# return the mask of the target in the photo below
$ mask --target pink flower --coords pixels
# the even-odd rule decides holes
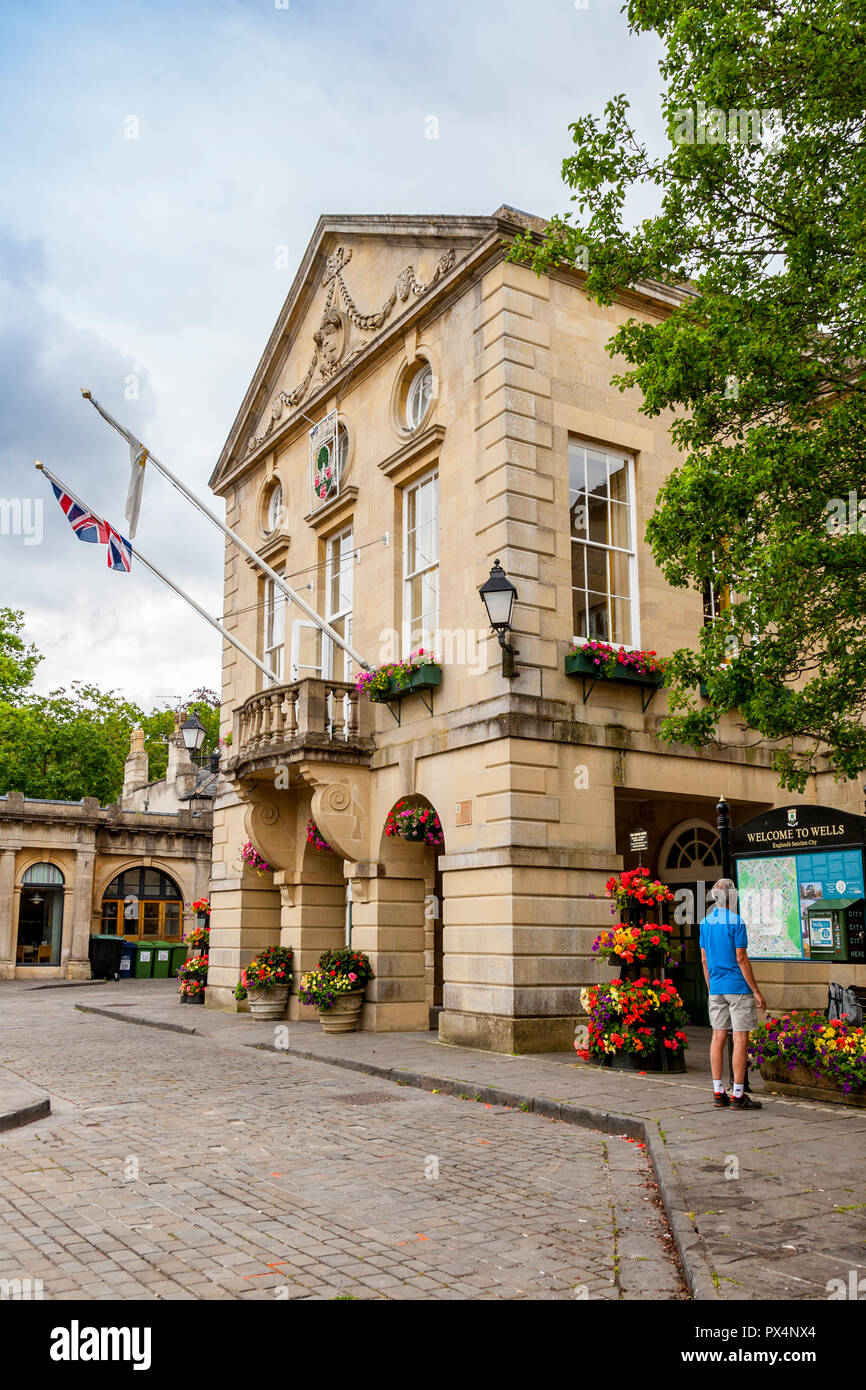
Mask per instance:
[[[348,978],[353,982],[357,981],[357,976],[354,972],[350,972]]]

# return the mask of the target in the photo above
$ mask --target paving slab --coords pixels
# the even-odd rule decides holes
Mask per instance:
[[[191,1024],[171,981],[127,982],[99,991],[99,1012],[122,1014],[150,1027],[182,1024],[222,1048],[279,1049],[286,1067],[297,1067],[302,1060],[325,1062],[358,1074],[403,1082],[408,1087],[470,1097],[463,1104],[522,1106],[570,1124],[612,1134],[626,1134],[646,1144],[693,1295],[703,1298],[797,1298],[788,1252],[780,1249],[795,1225],[808,1247],[798,1253],[820,1265],[802,1297],[811,1297],[832,1278],[866,1274],[866,1195],[861,1174],[866,1115],[836,1104],[776,1096],[753,1074],[752,1087],[765,1109],[745,1114],[713,1109],[708,1075],[708,1030],[690,1029],[689,1069],[680,1076],[613,1072],[581,1063],[571,1054],[495,1054],[441,1044],[435,1033],[325,1035],[317,1023],[260,1023],[248,1016],[201,1009]],[[844,1221],[845,1240],[827,1226],[836,1205],[853,1208],[836,1216]],[[722,1272],[737,1263],[737,1276]],[[499,1111],[505,1122],[516,1113]]]

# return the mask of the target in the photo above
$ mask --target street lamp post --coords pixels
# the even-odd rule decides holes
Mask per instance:
[[[195,760],[194,755],[200,751],[206,735],[206,729],[196,715],[193,715],[181,724],[181,732],[186,749],[190,756],[191,760]]]
[[[509,581],[497,558],[488,579],[479,589],[479,593],[485,605],[491,629],[496,633],[502,652],[502,675],[510,680],[518,675],[514,657],[519,654],[512,644],[506,641],[506,635],[511,628],[514,605],[518,596],[515,586]]]

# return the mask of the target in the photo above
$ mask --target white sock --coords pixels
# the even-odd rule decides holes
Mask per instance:
[[[733,1087],[733,1094],[734,1098],[741,1098],[744,1094],[744,1083],[735,1083]]]
[[[720,1080],[713,1079],[713,1088],[715,1094],[720,1094],[724,1093],[724,1089],[722,1081]]]

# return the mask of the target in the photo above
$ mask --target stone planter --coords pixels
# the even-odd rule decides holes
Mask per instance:
[[[866,1092],[863,1088],[846,1093],[831,1079],[816,1075],[809,1066],[799,1063],[792,1068],[777,1060],[765,1060],[759,1069],[766,1087],[780,1093],[803,1098],[827,1101],[858,1107],[866,1107]]]
[[[276,985],[269,989],[255,988],[248,988],[247,994],[251,1015],[255,1018],[262,1020],[283,1019],[285,1012],[290,988],[288,984]]]
[[[355,1031],[363,1002],[365,990],[364,988],[337,995],[331,1009],[317,1009],[318,1015],[324,1032],[330,1034],[343,1033]]]

